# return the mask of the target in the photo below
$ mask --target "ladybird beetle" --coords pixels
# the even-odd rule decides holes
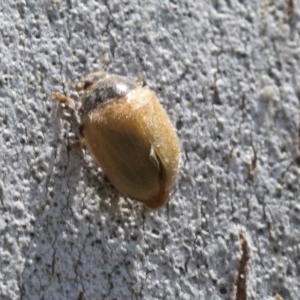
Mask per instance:
[[[77,108],[80,118],[80,144],[85,146],[113,185],[124,195],[142,202],[152,208],[158,208],[168,201],[170,191],[174,184],[179,169],[180,151],[180,144],[176,133],[166,112],[158,100],[154,92],[143,86],[138,82],[119,75],[111,74],[101,70],[89,74],[76,84],[76,88],[80,101],[80,108]],[[56,91],[52,97],[59,102],[63,103],[68,107],[76,110],[76,103],[70,98]]]

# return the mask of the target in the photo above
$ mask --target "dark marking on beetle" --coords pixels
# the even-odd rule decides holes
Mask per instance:
[[[129,79],[123,76],[109,74],[104,76],[89,75],[86,79],[84,79],[78,84],[77,89],[82,99],[82,115],[83,115],[99,106],[104,104],[112,100],[121,98],[127,95],[129,91],[134,89],[139,85],[134,81]]]

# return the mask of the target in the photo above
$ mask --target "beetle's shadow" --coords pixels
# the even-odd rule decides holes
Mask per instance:
[[[138,218],[139,215],[142,215],[148,211],[145,206],[135,201],[122,196],[109,181],[105,175],[92,159],[90,155],[87,150],[85,150],[78,154],[80,157],[80,164],[82,175],[82,179],[85,185],[91,192],[92,197],[96,195],[98,199],[97,202],[99,206],[99,209],[94,211],[96,214],[100,213],[100,214],[104,213],[117,218],[124,218],[125,220],[129,217],[134,215]],[[87,199],[83,199],[83,205],[87,205],[90,199],[86,198]],[[124,210],[130,210],[130,215],[124,214]]]
[[[141,204],[122,199],[119,193],[108,182],[87,154],[69,146],[73,141],[67,137],[60,138],[60,121],[57,125],[53,124],[54,138],[52,142],[53,151],[49,159],[52,163],[43,182],[33,182],[29,196],[32,201],[30,209],[33,215],[31,240],[25,254],[26,260],[20,281],[20,288],[23,298],[47,298],[56,293],[60,293],[60,298],[75,299],[84,291],[88,290],[91,296],[99,292],[99,283],[101,282],[101,294],[98,298],[106,298],[112,285],[117,289],[123,289],[130,285],[127,280],[135,282],[139,272],[134,272],[134,258],[137,254],[137,246],[142,238],[146,210]],[[59,282],[58,287],[52,281]],[[133,278],[127,278],[129,273]],[[90,298],[87,292],[86,297]]]

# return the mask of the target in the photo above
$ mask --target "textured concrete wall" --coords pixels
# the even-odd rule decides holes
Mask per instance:
[[[137,1],[81,1],[77,0],[59,1],[12,0],[0,2],[0,293],[1,299],[234,299],[298,299],[300,291],[300,155],[299,136],[300,76],[300,10],[298,0],[260,1],[217,0],[211,1]],[[121,197],[102,176],[88,154],[68,147],[77,133],[73,117],[50,98],[51,93],[57,90],[69,92],[73,80],[81,77],[99,66],[114,72],[132,77],[144,75],[147,85],[156,91],[177,129],[182,145],[182,166],[176,187],[168,205],[157,211],[151,211],[140,204]]]

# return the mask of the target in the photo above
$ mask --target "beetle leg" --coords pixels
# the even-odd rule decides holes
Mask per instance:
[[[83,138],[84,136],[84,126],[81,122],[78,129],[80,137]]]
[[[75,103],[73,99],[59,92],[53,92],[52,94],[52,98],[57,101],[63,104],[67,107],[73,110],[76,108]]]
[[[145,80],[143,75],[141,73],[138,77],[134,78],[135,83],[139,86],[144,86],[145,84]]]
[[[85,139],[84,138],[80,138],[78,139],[72,143],[72,147],[74,147],[80,149],[85,149],[86,147]]]

